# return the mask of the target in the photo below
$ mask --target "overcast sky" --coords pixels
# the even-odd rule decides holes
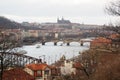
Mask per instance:
[[[56,22],[57,18],[60,17],[58,18],[65,17],[63,18],[68,19],[72,22],[82,23],[89,24],[108,24],[108,23],[116,20],[114,20],[115,18],[111,16],[110,17],[107,13],[106,14],[104,10],[105,6],[112,0],[0,0],[0,16],[4,16],[15,21],[20,22],[24,21],[35,22],[40,22],[38,23],[47,22]]]

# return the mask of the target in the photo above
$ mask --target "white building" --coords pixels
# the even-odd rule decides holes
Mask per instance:
[[[64,63],[63,67],[62,65],[61,68],[61,74],[64,75],[76,74],[76,70],[73,66],[73,61],[69,61],[65,60]]]

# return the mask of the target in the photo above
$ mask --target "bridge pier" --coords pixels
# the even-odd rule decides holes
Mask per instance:
[[[68,46],[71,44],[68,42],[67,45]]]
[[[45,42],[42,42],[42,45],[45,45]]]
[[[57,42],[54,42],[54,46],[58,45],[57,44]]]
[[[83,41],[81,41],[80,45],[83,46]]]

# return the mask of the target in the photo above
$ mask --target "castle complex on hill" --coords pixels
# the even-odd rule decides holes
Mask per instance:
[[[68,20],[65,20],[63,17],[60,21],[59,17],[57,20],[58,25],[59,24],[69,24],[72,23]]]

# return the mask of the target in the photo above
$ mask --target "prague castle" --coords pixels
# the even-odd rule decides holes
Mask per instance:
[[[68,20],[65,20],[63,17],[60,21],[59,17],[57,20],[58,25],[59,24],[69,24],[72,23]]]

